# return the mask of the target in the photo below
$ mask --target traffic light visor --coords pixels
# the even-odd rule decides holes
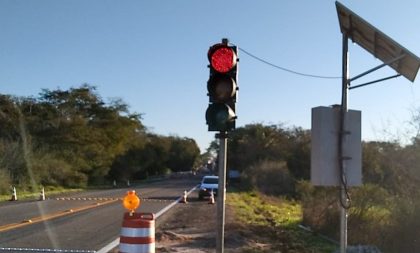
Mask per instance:
[[[218,72],[223,73],[225,73],[229,71],[234,67],[235,67],[237,60],[236,52],[230,47],[224,44],[216,44],[209,49],[208,56],[210,63],[211,67]]]

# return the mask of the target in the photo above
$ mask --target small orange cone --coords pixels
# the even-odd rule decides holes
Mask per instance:
[[[41,190],[40,194],[39,201],[43,201],[47,198],[45,198],[45,193],[44,186]]]
[[[215,202],[213,190],[212,189],[210,196],[208,204],[215,204]]]
[[[186,203],[184,204],[188,203],[187,200],[187,191],[184,191],[182,198],[180,202],[182,203]]]
[[[10,200],[11,201],[17,201],[17,196],[16,189],[14,186],[12,189],[12,196]]]

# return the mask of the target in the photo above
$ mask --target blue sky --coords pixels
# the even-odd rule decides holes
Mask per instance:
[[[86,83],[97,86],[99,94],[105,99],[119,97],[129,104],[131,112],[143,113],[143,122],[152,131],[159,134],[185,136],[195,139],[203,151],[214,138],[214,132],[208,132],[204,117],[208,102],[206,83],[208,79],[207,56],[208,47],[226,37],[233,43],[257,56],[280,66],[310,74],[333,76],[341,76],[341,35],[334,1],[296,1],[292,0],[252,1],[247,0],[225,1],[195,1],[191,0],[167,1],[49,0],[30,1],[22,0],[0,0],[0,93],[24,96],[37,96],[41,89],[66,89]],[[237,126],[255,123],[296,125],[309,130],[311,119],[311,108],[341,103],[341,79],[318,79],[302,77],[278,70],[260,62],[240,52],[239,79],[239,100],[237,104]],[[349,108],[362,111],[362,139],[369,140],[389,138],[383,132],[387,130],[398,135],[406,131],[412,109],[420,106],[420,81],[411,82],[402,77],[386,82],[351,91],[349,95]],[[372,0],[368,1],[340,1],[346,6],[415,54],[420,56],[420,2],[413,0],[389,1]],[[355,44],[350,44],[350,76],[355,75],[382,63]],[[394,73],[390,68],[386,68],[364,80],[387,76]]]

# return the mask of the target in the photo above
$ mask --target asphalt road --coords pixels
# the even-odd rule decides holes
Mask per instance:
[[[128,189],[135,189],[141,200],[140,208],[136,212],[149,212],[156,213],[180,197],[185,190],[189,190],[198,183],[198,179],[172,179],[134,186],[128,188],[83,192],[51,197],[44,201],[26,201],[0,202],[0,252],[11,252],[5,248],[14,248],[37,249],[31,252],[43,252],[39,249],[58,249],[67,252],[78,250],[82,251],[97,251],[119,236],[124,210],[120,198],[124,197]]]

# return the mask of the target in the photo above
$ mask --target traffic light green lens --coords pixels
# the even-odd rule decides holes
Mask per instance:
[[[227,110],[220,110],[222,111],[218,111],[215,116],[216,120],[216,122],[220,125],[224,125],[229,119],[229,115]]]

